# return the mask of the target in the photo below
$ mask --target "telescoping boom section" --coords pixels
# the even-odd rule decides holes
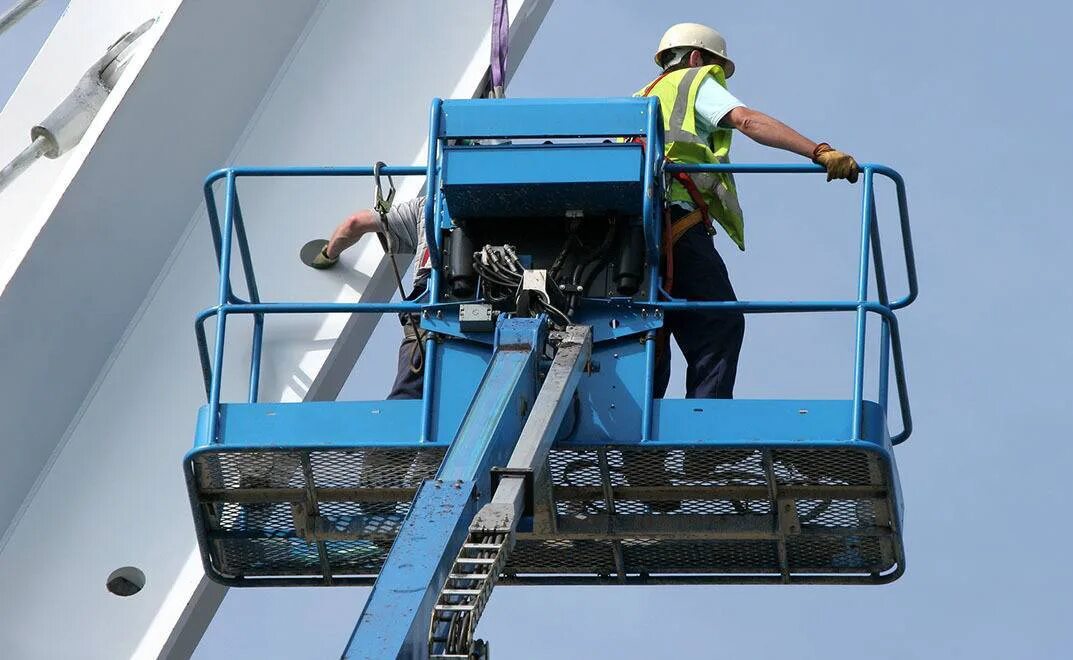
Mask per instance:
[[[902,505],[893,448],[912,432],[896,312],[914,301],[917,289],[903,180],[887,166],[862,166],[859,256],[854,269],[858,294],[854,300],[705,302],[676,299],[664,291],[661,278],[664,176],[672,172],[818,173],[813,165],[680,165],[663,162],[662,122],[655,99],[432,101],[428,167],[229,169],[211,174],[205,188],[221,274],[218,301],[195,322],[209,400],[199,413],[195,446],[183,461],[205,570],[212,579],[230,586],[375,585],[343,656],[350,658],[480,657],[487,649],[473,634],[495,584],[885,583],[903,574]],[[425,230],[432,264],[428,292],[417,301],[396,303],[281,303],[260,301],[245,224],[237,190],[242,177],[374,176],[426,176]],[[846,313],[857,322],[846,400],[679,400],[653,398],[657,344],[666,313],[695,309],[707,313]],[[281,313],[417,313],[426,338],[423,397],[417,400],[274,403],[257,401],[264,326]],[[892,300],[887,285],[873,186],[878,177],[894,183],[908,286],[905,296]],[[236,314],[254,317],[248,401],[220,401],[227,319]],[[233,257],[250,299],[236,296],[230,278]],[[897,432],[890,431],[890,382],[894,387]],[[874,397],[866,396],[866,366],[879,383]],[[869,319],[879,330],[866,365]],[[215,345],[210,348],[203,326],[216,323]]]

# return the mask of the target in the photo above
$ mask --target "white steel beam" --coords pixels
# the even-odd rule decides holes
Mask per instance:
[[[264,165],[421,163],[431,96],[469,96],[480,89],[487,65],[490,4],[466,0],[362,3],[339,0],[142,0],[74,0],[0,118],[0,160],[22,142],[5,137],[38,121],[111,40],[155,14],[161,16],[141,59],[133,62],[78,147],[57,161],[38,162],[0,196],[0,262],[0,339],[5,377],[0,403],[6,433],[0,439],[0,528],[8,528],[0,552],[0,647],[10,657],[187,657],[225,592],[205,580],[198,558],[180,464],[191,443],[195,414],[204,397],[192,333],[193,314],[213,303],[216,277],[204,209],[199,207],[200,180],[208,171],[228,162]],[[262,298],[270,300],[354,300],[390,292],[381,251],[375,240],[365,241],[344,256],[344,267],[326,274],[300,264],[296,251],[309,238],[326,235],[337,221],[372,197],[367,181],[240,181]],[[292,317],[267,320],[262,400],[327,398],[353,364],[375,321]],[[230,323],[224,397],[243,400],[249,335],[238,316]],[[519,29],[514,53],[523,51],[551,0],[512,2]],[[104,588],[110,572],[124,566],[138,567],[147,576],[144,588],[131,597],[115,596]],[[422,181],[407,181],[399,196],[418,193]]]

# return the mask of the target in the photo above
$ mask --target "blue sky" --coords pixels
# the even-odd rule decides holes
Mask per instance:
[[[600,96],[629,94],[656,75],[650,55],[664,28],[678,21],[698,21],[724,32],[738,69],[730,88],[746,103],[865,160],[890,164],[906,176],[922,292],[920,300],[901,315],[916,432],[897,452],[906,506],[907,574],[885,587],[709,587],[505,588],[497,591],[479,630],[500,658],[900,658],[1064,658],[1073,642],[1070,626],[1073,569],[1063,555],[1073,539],[1062,522],[1064,484],[1073,456],[1066,425],[1071,409],[1070,279],[1073,233],[1062,164],[1073,150],[1073,93],[1066,78],[1073,7],[1070,3],[973,1],[696,3],[689,7],[642,1],[557,0],[509,90],[511,96]],[[855,288],[856,188],[815,178],[739,177],[749,248],[745,254],[718,238],[739,297],[755,299],[851,297]],[[337,657],[368,593],[360,589],[231,590],[194,657],[203,659]],[[750,317],[736,391],[739,397],[848,398],[851,381],[851,317],[791,317]],[[0,41],[0,100],[5,98],[64,3],[50,0]],[[385,321],[375,335],[344,396],[375,399],[386,393],[399,326]],[[737,162],[796,162],[796,157],[766,149],[738,135],[732,154]],[[890,197],[881,195],[880,217],[892,279],[899,283]]]
[[[45,0],[42,4],[29,12],[17,23],[0,36],[0,109],[7,100],[43,43],[52,27],[68,4],[67,0]],[[15,5],[15,0],[0,0],[0,14]],[[0,157],[7,163],[7,154]]]

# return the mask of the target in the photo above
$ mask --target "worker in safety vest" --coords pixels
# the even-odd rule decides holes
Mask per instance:
[[[859,169],[855,159],[825,143],[817,144],[778,120],[746,106],[728,91],[726,82],[735,72],[734,62],[727,56],[725,39],[714,29],[690,22],[674,25],[664,33],[654,58],[664,72],[634,95],[659,98],[664,124],[666,158],[677,163],[728,163],[732,129],[736,129],[757,142],[805,156],[826,169],[828,179],[857,180]],[[667,219],[664,244],[665,250],[664,286],[677,298],[702,301],[736,301],[724,262],[713,245],[714,221],[740,249],[744,250],[744,222],[732,174],[726,173],[672,176],[666,189]],[[744,315],[678,311],[667,314],[657,359],[655,395],[662,398],[669,382],[670,367],[668,334],[673,334],[687,361],[686,395],[690,398],[731,398],[744,331]]]
[[[345,218],[334,230],[331,237],[310,265],[318,269],[327,269],[336,265],[342,252],[354,244],[367,233],[380,233],[390,240],[394,252],[416,255],[411,292],[403,295],[406,300],[415,300],[426,293],[429,271],[429,253],[426,245],[424,227],[424,207],[426,199],[423,195],[393,206],[382,215],[374,209],[364,209]],[[400,314],[404,335],[399,350],[397,376],[387,399],[418,399],[422,398],[423,372],[423,346],[427,333],[418,326],[417,314]]]

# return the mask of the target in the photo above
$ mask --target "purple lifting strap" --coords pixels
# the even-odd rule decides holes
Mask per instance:
[[[505,92],[506,74],[506,66],[509,47],[509,16],[507,0],[494,0],[492,29],[491,34],[491,84],[493,97],[503,97]]]

